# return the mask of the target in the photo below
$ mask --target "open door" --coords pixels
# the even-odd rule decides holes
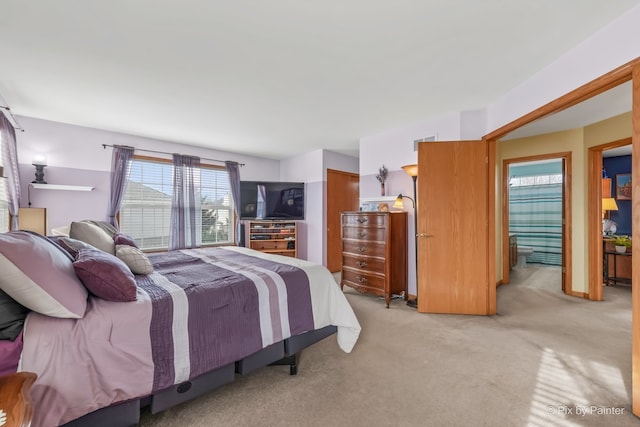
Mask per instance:
[[[489,211],[488,160],[489,150],[487,141],[458,141],[454,142],[425,142],[419,144],[418,155],[418,298],[418,312],[439,313],[490,315],[490,306],[495,307],[495,301],[490,305],[489,297],[495,298],[495,293],[489,293]]]

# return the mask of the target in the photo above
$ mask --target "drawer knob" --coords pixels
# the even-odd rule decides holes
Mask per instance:
[[[357,222],[361,223],[365,223],[369,220],[365,217],[360,217],[356,219]]]
[[[359,283],[365,283],[367,282],[367,278],[366,277],[362,277],[358,276],[357,278]]]
[[[362,253],[367,251],[367,247],[361,247],[363,246],[357,248],[359,252],[361,252]]]
[[[358,238],[359,237],[361,238],[366,236],[368,234],[365,232],[359,232],[358,234]]]
[[[356,265],[359,267],[365,267],[369,264],[365,261],[356,261]]]

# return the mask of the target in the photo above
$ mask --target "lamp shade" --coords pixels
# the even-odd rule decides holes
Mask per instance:
[[[415,177],[413,176],[418,176],[418,165],[416,164],[411,164],[413,165],[408,165],[402,166],[402,169],[410,176]]]
[[[395,200],[394,205],[393,203],[393,208],[402,209],[404,208],[403,197],[401,193]]]
[[[46,155],[42,154],[35,154],[32,161],[32,165],[45,166],[47,165],[47,159]]]
[[[614,198],[603,198],[602,201],[602,210],[605,211],[610,211],[612,210],[617,211],[618,207],[616,202]]]

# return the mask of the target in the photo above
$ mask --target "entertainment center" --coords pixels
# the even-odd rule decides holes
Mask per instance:
[[[276,220],[251,220],[245,222],[246,247],[266,253],[282,255],[297,258],[297,225],[296,221]]]

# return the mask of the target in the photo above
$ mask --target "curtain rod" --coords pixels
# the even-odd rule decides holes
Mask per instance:
[[[8,113],[4,113],[7,118],[11,124],[14,128],[15,129],[24,132],[24,130],[19,124],[13,115],[10,108],[8,106],[0,105],[0,109],[4,110]]]
[[[153,150],[143,149],[139,149],[134,147],[130,147],[133,148],[135,152],[136,151],[141,151],[154,153],[170,155],[173,155],[174,153]],[[203,157],[200,159],[205,160],[217,162],[224,163],[227,161],[223,160],[206,158]],[[104,150],[108,147],[114,147],[114,145],[104,144],[102,144]],[[245,166],[245,164],[243,163],[238,163],[239,166]]]

